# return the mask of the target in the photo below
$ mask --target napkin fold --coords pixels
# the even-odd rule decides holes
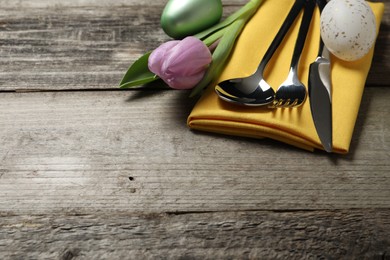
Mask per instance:
[[[233,104],[220,100],[214,90],[214,86],[209,86],[192,110],[187,121],[189,127],[193,129],[224,134],[257,138],[271,138],[306,150],[323,149],[315,128],[310,109],[310,101],[309,97],[301,107],[289,109],[270,109],[262,107],[248,107]],[[333,131],[333,139],[334,153],[348,153],[367,75],[371,65],[374,50],[374,46],[367,55],[358,61],[350,62],[343,61],[332,55],[331,60],[332,94]],[[220,82],[228,79],[249,76],[255,71],[259,63],[280,27],[294,2],[293,0],[281,0],[275,1],[265,0],[257,12],[247,24],[238,39],[227,65],[216,82]],[[298,32],[302,14],[295,22],[287,35],[269,63],[265,72],[265,78],[275,91],[287,76],[294,46]],[[320,34],[320,16],[318,8],[316,8],[299,65],[300,80],[308,87],[308,81],[309,65],[317,58]],[[369,3],[376,17],[378,33],[384,10],[384,3]]]

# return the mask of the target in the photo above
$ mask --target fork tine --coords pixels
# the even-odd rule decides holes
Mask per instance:
[[[275,107],[281,107],[283,104],[284,103],[284,99],[279,99],[275,101],[276,103],[275,102]]]
[[[290,98],[286,100],[282,99],[274,100],[274,102],[268,107],[273,108],[292,108],[300,105],[299,101],[300,100],[296,98],[292,103]]]
[[[277,101],[276,97],[271,104],[267,106],[270,108],[278,108],[279,107],[278,104],[283,100],[279,99]]]
[[[281,107],[285,108],[290,107],[291,100],[289,97],[282,105],[281,103]]]
[[[292,102],[291,107],[294,107],[299,105],[301,105],[297,103],[299,103],[299,99],[295,99],[293,103]]]
[[[267,106],[268,108],[272,109],[276,108],[275,103],[277,101],[273,101],[272,103]]]
[[[291,103],[289,107],[291,107],[291,108],[300,106],[303,102],[299,102],[301,101],[297,98],[294,100],[295,101]]]
[[[287,101],[290,101],[283,106],[283,107],[288,108],[292,108],[297,106],[299,102],[300,101],[296,98],[292,103],[290,99]]]

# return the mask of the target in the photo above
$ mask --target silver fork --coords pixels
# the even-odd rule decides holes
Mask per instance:
[[[295,45],[289,73],[286,80],[282,83],[275,94],[275,98],[273,102],[270,106],[274,108],[283,107],[283,108],[294,107],[300,106],[305,100],[307,95],[307,90],[303,83],[299,80],[298,73],[298,66],[301,54],[303,50],[307,34],[309,29],[315,6],[315,0],[307,0],[307,2],[305,5],[304,12],[301,24],[299,30],[297,40]]]

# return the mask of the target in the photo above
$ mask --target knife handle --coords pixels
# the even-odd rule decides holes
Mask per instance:
[[[327,4],[327,0],[316,0],[316,4],[318,5],[320,12],[320,16],[322,12],[322,11],[326,5]],[[323,43],[322,39],[320,35],[320,43],[318,52],[318,56],[322,56],[324,48],[324,41]]]
[[[316,2],[320,10],[320,14],[326,5],[327,3],[327,0],[316,0]]]

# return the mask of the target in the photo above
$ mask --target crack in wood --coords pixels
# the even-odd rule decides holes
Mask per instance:
[[[243,209],[239,211],[240,212],[244,212],[248,213],[253,212],[261,212],[280,213],[295,213],[316,212],[331,212],[336,211],[338,210],[317,209]],[[222,213],[229,213],[238,212],[237,210],[216,210],[214,211],[168,211],[164,212],[165,214],[170,215],[176,215],[199,214]],[[355,209],[358,210],[360,209]]]

